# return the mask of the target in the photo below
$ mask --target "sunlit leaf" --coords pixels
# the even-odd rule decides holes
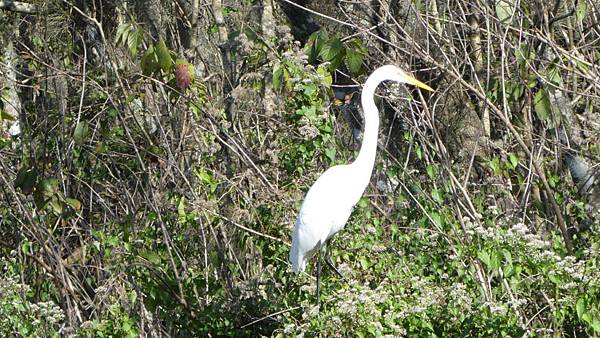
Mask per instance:
[[[516,154],[512,153],[509,156],[509,160],[512,166],[512,168],[516,168],[519,162],[519,158]]]
[[[585,299],[583,298],[579,298],[577,301],[576,305],[576,309],[577,315],[579,319],[582,319],[582,317],[585,312],[586,308]]]
[[[584,19],[587,13],[587,1],[580,0],[580,1],[575,2],[577,3],[576,12],[576,17],[578,22],[581,23]]]
[[[142,40],[143,34],[141,31],[137,30],[132,30],[129,34],[127,38],[127,45],[132,55],[136,55],[138,50],[138,47]]]
[[[438,203],[443,203],[443,193],[438,189],[432,189],[431,194],[433,200]]]
[[[495,6],[496,14],[501,23],[506,24],[508,24],[513,14],[513,11],[515,7],[515,0],[497,0]]]
[[[75,210],[77,211],[81,210],[81,203],[79,200],[71,198],[66,198],[65,201],[65,203]]]
[[[132,28],[132,24],[126,23],[118,26],[116,33],[116,43],[118,44],[122,43],[123,45],[128,39],[128,35]]]
[[[140,256],[155,264],[159,264],[161,263],[161,259],[159,255],[155,252],[153,251],[144,251],[140,253]]]
[[[488,253],[485,251],[479,251],[477,255],[477,256],[481,262],[485,264],[488,268],[491,268],[491,261],[489,253]]]
[[[599,319],[596,317],[594,317],[592,322],[591,325],[594,330],[596,333],[600,333],[600,319]]]
[[[327,158],[332,162],[335,160],[336,150],[333,148],[326,148],[324,152]]]
[[[177,207],[178,215],[180,219],[183,218],[185,218],[186,214],[185,209],[185,197],[181,197]]]

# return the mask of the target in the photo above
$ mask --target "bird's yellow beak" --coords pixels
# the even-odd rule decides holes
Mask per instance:
[[[430,91],[434,91],[431,87],[422,82],[407,74],[405,74],[405,80],[407,84],[413,85],[426,90]]]

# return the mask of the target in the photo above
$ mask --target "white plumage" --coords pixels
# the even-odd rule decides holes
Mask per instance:
[[[388,80],[411,84],[432,91],[430,87],[408,75],[396,66],[387,65],[379,68],[370,75],[363,88],[361,99],[365,122],[363,140],[359,154],[355,161],[350,164],[334,166],[325,171],[310,188],[303,202],[296,221],[292,237],[292,246],[289,257],[294,272],[304,271],[307,262],[317,250],[321,250],[323,246],[331,237],[342,229],[350,216],[353,207],[358,201],[369,183],[375,159],[379,122],[378,111],[374,102],[374,93],[377,86],[383,81]],[[320,265],[319,261],[317,272],[317,299],[319,299]],[[331,265],[327,254],[326,261],[335,271],[340,273]]]
[[[298,215],[292,236],[292,248],[290,252],[290,261],[294,272],[304,271],[307,262],[317,250],[321,249],[328,239],[344,228],[354,206],[359,200],[369,183],[375,162],[375,153],[377,149],[377,135],[379,128],[379,113],[373,99],[377,86],[383,81],[389,80],[414,85],[429,90],[434,90],[425,84],[408,75],[398,67],[391,65],[386,65],[375,70],[366,81],[361,96],[361,102],[365,118],[365,125],[362,144],[356,160],[350,164],[331,167],[321,175],[308,191]],[[317,294],[319,289],[320,275],[320,263],[317,272]],[[328,255],[325,260],[330,264]]]

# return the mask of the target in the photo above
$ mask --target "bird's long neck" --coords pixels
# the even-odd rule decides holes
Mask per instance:
[[[371,76],[364,85],[361,97],[361,102],[364,115],[364,130],[362,143],[357,159],[351,164],[365,177],[360,177],[367,180],[365,184],[368,184],[372,171],[374,165],[377,146],[378,137],[379,121],[378,110],[375,104],[374,99],[375,90],[380,81],[375,79]]]

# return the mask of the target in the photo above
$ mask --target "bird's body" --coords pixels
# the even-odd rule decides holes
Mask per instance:
[[[339,165],[330,168],[324,172],[308,191],[297,218],[294,230],[292,248],[290,255],[292,267],[295,272],[303,271],[307,261],[319,247],[320,243],[324,243],[343,228],[349,217],[354,206],[360,198],[368,181],[362,186],[349,184],[348,177],[352,177],[354,168],[348,165]]]
[[[303,202],[295,224],[292,240],[292,247],[290,253],[290,261],[294,272],[304,271],[307,262],[318,249],[319,253],[324,244],[343,228],[349,217],[353,208],[364,192],[370,180],[375,160],[379,123],[378,111],[373,99],[376,87],[383,81],[388,80],[411,84],[429,90],[433,89],[413,78],[397,67],[392,65],[387,65],[379,68],[370,75],[363,88],[361,99],[365,122],[363,140],[359,154],[355,161],[347,165],[339,165],[330,168],[321,175],[309,190]],[[320,270],[320,258],[317,270],[317,295],[319,294]],[[327,251],[326,262],[333,268]]]

